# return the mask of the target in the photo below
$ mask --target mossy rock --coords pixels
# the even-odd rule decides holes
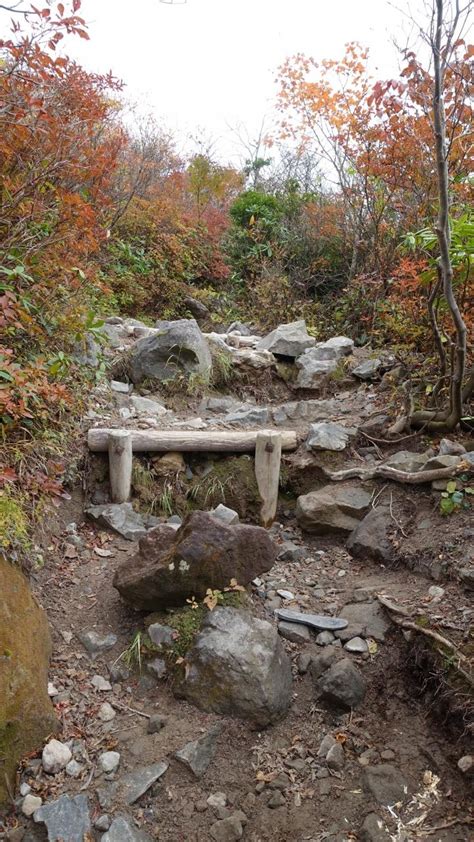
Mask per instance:
[[[248,456],[222,458],[214,462],[212,469],[205,477],[193,479],[188,496],[190,508],[200,510],[211,510],[221,503],[237,511],[241,519],[253,519],[258,516],[261,504],[258,488],[255,476],[254,459]]]
[[[34,599],[25,576],[0,554],[0,805],[10,803],[9,790],[13,791],[16,771],[21,758],[30,752],[39,749],[48,735],[56,730],[57,724],[52,705],[47,693],[48,667],[51,650],[51,641],[46,615]]]

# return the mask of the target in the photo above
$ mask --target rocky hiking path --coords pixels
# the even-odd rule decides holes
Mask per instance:
[[[134,504],[109,505],[106,457],[91,455],[86,501],[79,491],[64,505],[48,539],[47,563],[33,574],[34,589],[49,618],[54,642],[48,689],[60,727],[40,753],[23,760],[14,809],[5,820],[8,840],[103,838],[104,842],[163,840],[221,840],[338,842],[429,839],[456,842],[472,838],[472,697],[468,692],[472,652],[472,514],[467,508],[448,518],[439,514],[440,490],[387,478],[332,481],[329,476],[352,467],[365,472],[381,465],[395,472],[439,471],[445,488],[447,471],[458,489],[467,489],[473,453],[455,441],[432,447],[408,440],[409,450],[379,445],[389,421],[387,382],[397,377],[394,358],[380,359],[356,349],[344,336],[316,345],[301,323],[281,327],[261,340],[239,324],[239,332],[203,336],[194,322],[155,332],[141,324],[112,320],[107,333],[115,353],[133,361],[130,376],[116,363],[116,380],[95,390],[84,426],[154,429],[294,429],[300,446],[282,459],[282,495],[276,521],[268,531],[260,530],[252,480],[241,467],[254,462],[248,457],[172,454],[134,459]],[[205,348],[231,356],[232,369],[224,386],[202,395],[154,389],[149,380],[165,377],[177,331],[182,349],[177,364],[201,376],[209,361]],[[153,499],[167,515],[146,514]]]

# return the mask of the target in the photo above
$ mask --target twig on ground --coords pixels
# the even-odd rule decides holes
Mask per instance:
[[[113,706],[123,710],[125,710],[143,717],[149,719],[152,717],[148,714],[128,706],[123,703],[118,701],[114,699],[113,702]]]
[[[403,527],[396,518],[394,514],[393,513],[393,494],[391,491],[390,496],[390,500],[389,509],[390,515],[397,527],[401,532],[404,537],[407,538],[409,537],[405,531],[404,531]]]
[[[459,649],[453,642],[436,632],[423,626],[416,624],[413,620],[409,619],[410,613],[382,595],[377,595],[378,600],[391,614],[402,615],[403,619],[397,616],[392,616],[392,620],[403,629],[416,632],[427,637],[435,641],[448,650],[457,658],[459,663],[455,667],[456,669],[471,686],[474,686],[474,677],[459,665],[461,663],[469,666],[469,660]]]

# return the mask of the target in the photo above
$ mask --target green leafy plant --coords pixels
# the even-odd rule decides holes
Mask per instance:
[[[447,483],[445,491],[441,493],[440,510],[443,515],[449,515],[463,508],[469,508],[470,504],[466,497],[466,496],[474,495],[474,488],[469,486],[459,489],[456,480],[452,480]]]

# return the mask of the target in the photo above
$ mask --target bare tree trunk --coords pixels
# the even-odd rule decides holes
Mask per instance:
[[[459,6],[456,1],[456,12],[450,28],[447,44],[443,44],[444,16],[444,0],[435,0],[435,24],[430,40],[434,68],[433,111],[439,207],[436,230],[440,254],[438,266],[444,296],[448,305],[455,328],[454,351],[452,356],[450,378],[450,407],[445,413],[415,412],[411,420],[412,427],[426,425],[429,431],[453,430],[462,418],[463,384],[467,350],[467,334],[466,327],[453,290],[453,270],[450,253],[449,198],[449,176],[446,139],[446,121],[444,97],[444,88],[445,74],[450,55],[450,46],[453,42],[459,17]]]

